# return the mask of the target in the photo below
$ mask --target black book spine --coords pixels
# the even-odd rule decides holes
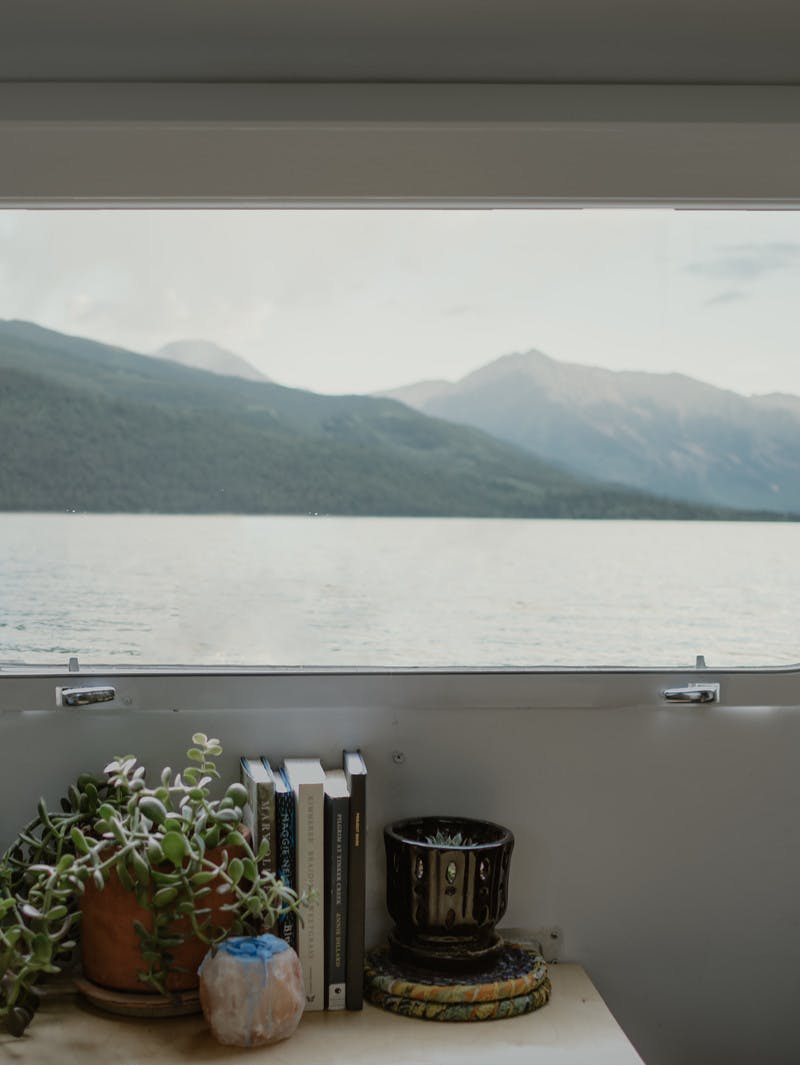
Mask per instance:
[[[326,1008],[332,1011],[346,1008],[346,949],[348,858],[349,846],[349,801],[347,797],[325,797],[325,860],[326,866],[325,883],[326,979]]]
[[[278,864],[277,877],[289,888],[296,889],[296,873],[295,869],[296,857],[295,797],[287,782],[287,790],[275,793],[276,811],[277,855]],[[279,934],[292,948],[297,949],[297,921],[294,913],[289,913],[279,921]]]
[[[362,774],[348,775],[350,794],[347,939],[346,962],[346,1009],[360,1011],[363,1007],[363,983],[364,973],[366,873],[365,851],[366,839],[366,776]]]

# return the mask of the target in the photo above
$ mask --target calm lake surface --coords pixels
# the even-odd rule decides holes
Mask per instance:
[[[798,526],[793,524],[602,521],[4,514],[0,515],[0,663],[64,664],[71,654],[86,664],[366,665],[377,666],[688,665],[702,652],[711,666],[792,663],[800,661]]]

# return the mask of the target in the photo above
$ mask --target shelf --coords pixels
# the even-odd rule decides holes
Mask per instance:
[[[539,1011],[521,1017],[482,1023],[438,1023],[395,1016],[365,1004],[364,1011],[307,1013],[295,1035],[286,1042],[258,1049],[239,1049],[218,1045],[209,1035],[202,1016],[157,1020],[130,1019],[102,1014],[71,993],[47,999],[22,1040],[0,1035],[0,1061],[8,1064],[53,1063],[442,1063],[594,1063],[637,1064],[641,1061],[582,968],[574,963],[550,966],[553,990],[551,1001]]]

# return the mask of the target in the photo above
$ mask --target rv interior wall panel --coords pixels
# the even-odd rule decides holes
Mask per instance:
[[[51,205],[86,203],[218,203],[233,199],[247,203],[563,203],[786,203],[795,200],[800,183],[800,88],[585,86],[277,86],[0,85],[0,202]]]
[[[259,750],[277,762],[286,755],[317,756],[335,766],[344,747],[361,746],[368,766],[368,941],[380,940],[387,928],[381,827],[389,820],[426,813],[455,813],[492,819],[512,827],[516,837],[506,923],[524,927],[558,926],[563,932],[563,959],[582,963],[641,1055],[649,1062],[792,1062],[797,1052],[795,996],[800,950],[796,936],[800,874],[798,839],[800,719],[798,707],[723,705],[700,708],[629,702],[623,685],[620,706],[612,706],[617,676],[591,678],[600,706],[545,706],[536,679],[488,679],[460,707],[454,706],[462,681],[450,674],[426,687],[411,679],[407,701],[403,676],[359,679],[331,675],[323,679],[248,680],[249,706],[223,700],[225,680],[172,680],[164,707],[150,706],[153,678],[136,706],[54,710],[51,699],[22,707],[22,680],[0,679],[0,741],[4,770],[0,791],[0,839],[4,845],[33,811],[40,793],[53,805],[80,770],[100,770],[112,755],[134,752],[154,771],[166,763],[181,767],[182,753],[197,729],[223,739],[222,776],[234,778],[239,754]],[[307,698],[325,692],[317,707]]]

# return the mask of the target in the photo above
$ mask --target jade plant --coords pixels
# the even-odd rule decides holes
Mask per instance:
[[[210,799],[208,786],[219,776],[213,759],[223,752],[218,740],[197,732],[187,754],[190,765],[175,775],[168,766],[161,772],[159,785],[148,786],[144,769],[133,755],[114,758],[101,777],[84,773],[70,786],[58,812],[49,812],[41,799],[36,817],[27,824],[0,860],[0,1021],[15,1036],[23,1033],[38,1006],[38,989],[43,979],[69,966],[79,935],[81,897],[89,880],[101,891],[113,873],[152,916],[152,930],[135,921],[144,967],[138,978],[163,995],[170,972],[179,970],[172,953],[190,935],[213,947],[230,935],[262,932],[306,902],[265,869],[266,843],[255,853],[240,828],[247,790],[239,783],[230,784],[220,800]],[[222,896],[226,922],[213,916],[208,899],[212,891]]]

